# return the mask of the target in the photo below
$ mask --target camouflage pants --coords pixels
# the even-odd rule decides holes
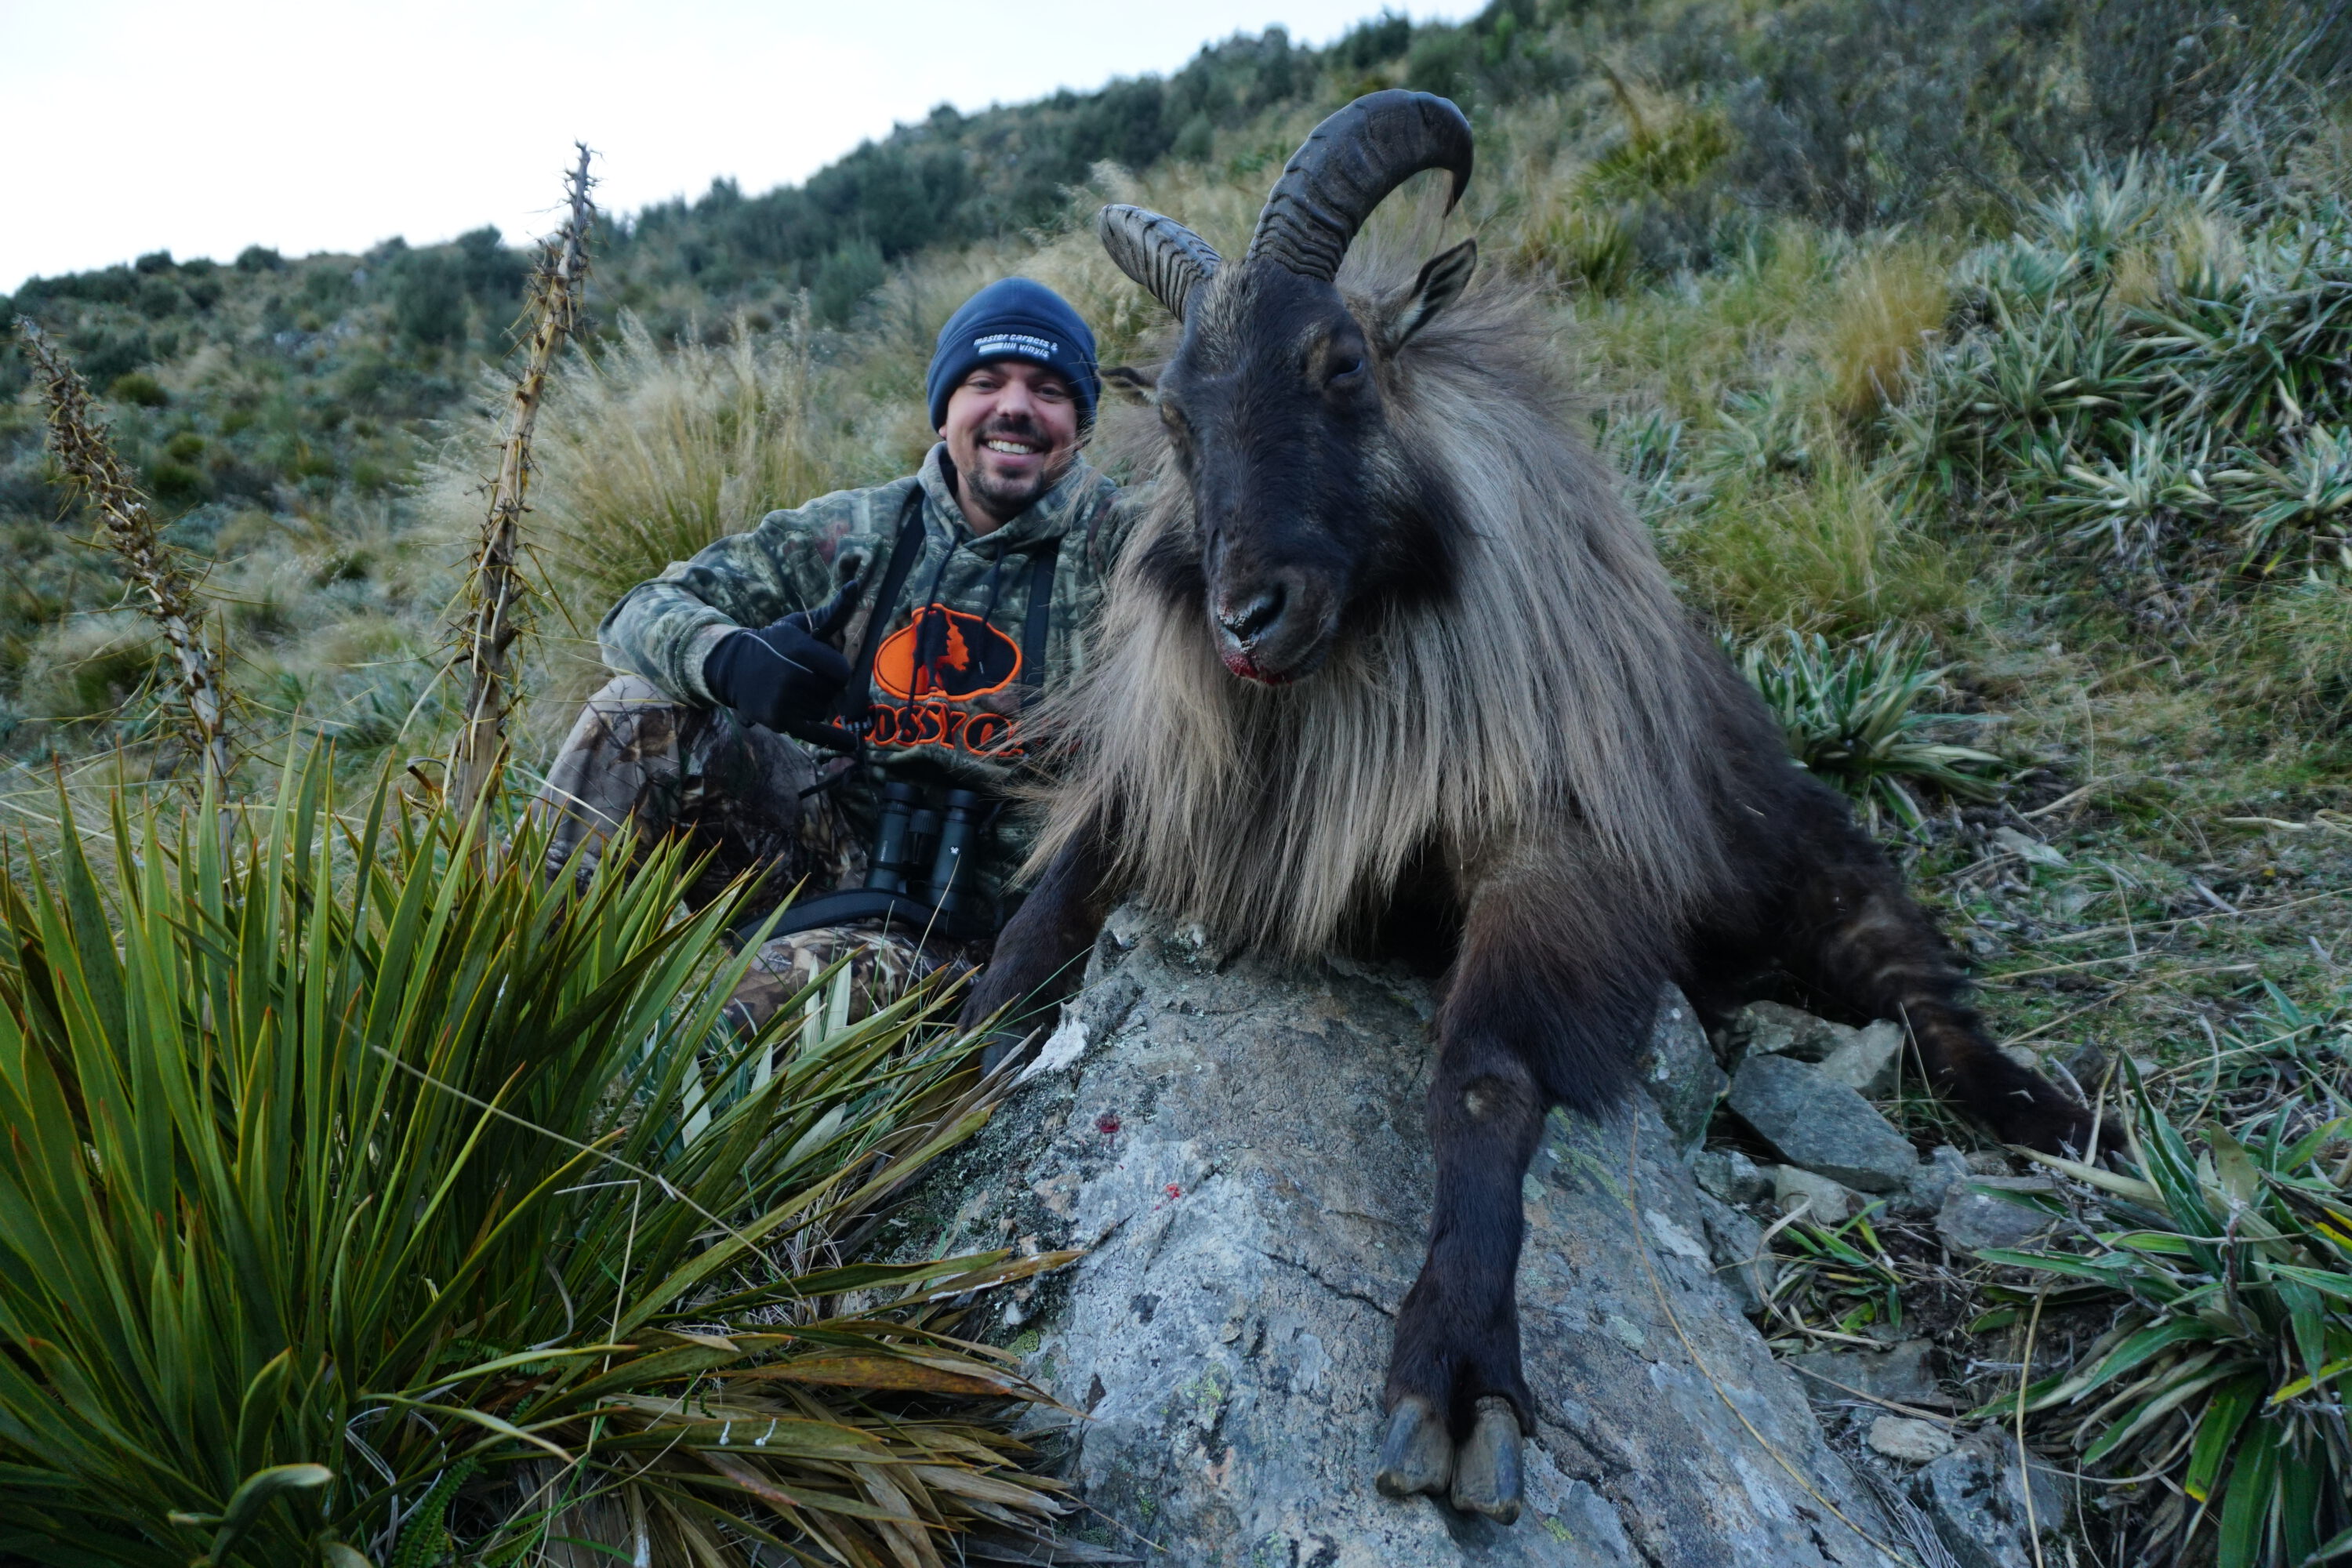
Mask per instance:
[[[709,860],[686,896],[698,909],[748,871],[769,874],[755,909],[764,913],[799,887],[805,897],[863,884],[866,865],[864,848],[829,795],[803,795],[817,780],[817,762],[798,743],[761,728],[743,726],[730,713],[676,703],[641,678],[621,675],[592,696],[551,764],[533,813],[553,823],[547,873],[584,879],[593,872],[613,835],[631,822],[641,840],[678,834]],[[835,1027],[888,1004],[917,981],[943,968],[959,973],[972,967],[980,956],[967,944],[856,926],[829,926],[780,935],[764,944],[733,1003],[740,1019],[756,1027],[838,958],[850,960],[822,1005],[825,1023]]]

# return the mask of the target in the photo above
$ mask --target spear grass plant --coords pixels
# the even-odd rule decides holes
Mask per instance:
[[[1848,1340],[1878,1324],[1898,1331],[1903,1324],[1903,1275],[1876,1233],[1871,1218],[1884,1205],[1874,1203],[1846,1220],[1828,1226],[1800,1220],[1780,1232],[1775,1259],[1779,1275],[1768,1300],[1773,1321],[1794,1329],[1798,1348],[1808,1348],[1813,1339]]]
[[[2352,1121],[2339,1094],[2287,1101],[2233,1133],[2217,1123],[2205,1128],[2202,1152],[2193,1149],[2135,1077],[2127,1134],[2131,1174],[2042,1157],[2082,1184],[2084,1210],[2070,1240],[2044,1250],[1985,1250],[1980,1258],[2053,1280],[2071,1303],[2115,1302],[2115,1323],[2069,1370],[2026,1386],[2021,1406],[2075,1449],[2084,1467],[2161,1481],[2185,1499],[2168,1538],[2143,1542],[2145,1562],[2210,1551],[2220,1568],[2288,1568],[2352,1553],[2352,1440],[2343,1402],[2352,1366]],[[2322,1121],[2312,1112],[2331,1101],[2338,1115]],[[1986,1413],[2006,1415],[2016,1403],[2003,1400]]]
[[[740,899],[675,914],[696,866],[671,847],[608,852],[583,887],[540,871],[547,834],[527,821],[487,857],[444,807],[412,805],[383,784],[356,817],[338,814],[324,751],[292,764],[234,859],[204,830],[115,804],[109,836],[68,829],[54,854],[0,876],[0,1557],[58,1565],[366,1564],[523,1561],[587,1503],[618,1499],[630,1539],[598,1546],[642,1563],[793,1562],[917,1568],[951,1559],[959,1530],[1043,1524],[1056,1510],[1050,1483],[1022,1477],[1004,1415],[1038,1397],[996,1353],[956,1340],[942,1300],[1054,1265],[997,1254],[886,1267],[847,1250],[890,1194],[985,1121],[938,994],[920,990],[854,1026],[802,1038],[798,1005],[760,1038],[730,1034],[720,1011],[747,963],[721,942]]]
[[[1899,632],[1881,632],[1834,648],[1824,636],[1788,630],[1734,651],[1738,665],[1779,720],[1795,761],[1858,801],[1874,824],[1883,810],[1906,827],[1916,828],[1924,818],[1915,791],[1927,784],[1968,800],[1987,800],[1998,794],[1998,755],[1935,737],[1937,729],[1962,721],[1962,716],[1923,710],[1923,701],[1944,691],[1945,667],[1931,665],[1929,647]]]

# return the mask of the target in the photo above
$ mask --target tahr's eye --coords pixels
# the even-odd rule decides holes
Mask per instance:
[[[1364,361],[1360,357],[1349,357],[1335,363],[1327,375],[1327,385],[1352,384],[1361,374],[1364,369]]]

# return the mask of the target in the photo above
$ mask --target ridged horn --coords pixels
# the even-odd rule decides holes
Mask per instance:
[[[1468,121],[1453,102],[1432,94],[1394,88],[1360,97],[1321,122],[1288,163],[1261,212],[1246,259],[1266,258],[1301,276],[1330,280],[1359,228],[1381,200],[1412,175],[1429,169],[1444,169],[1453,175],[1446,208],[1458,202],[1472,174],[1474,142]]]
[[[1126,275],[1153,294],[1181,321],[1194,290],[1213,278],[1223,261],[1217,252],[1192,230],[1168,217],[1130,205],[1111,205],[1099,210],[1097,225],[1098,236],[1111,258]]]

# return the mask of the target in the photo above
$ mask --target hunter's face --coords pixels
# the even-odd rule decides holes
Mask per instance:
[[[940,432],[966,497],[997,524],[1017,516],[1063,476],[1076,455],[1080,427],[1078,402],[1065,377],[1049,367],[1015,359],[985,363],[970,373],[950,395]]]

